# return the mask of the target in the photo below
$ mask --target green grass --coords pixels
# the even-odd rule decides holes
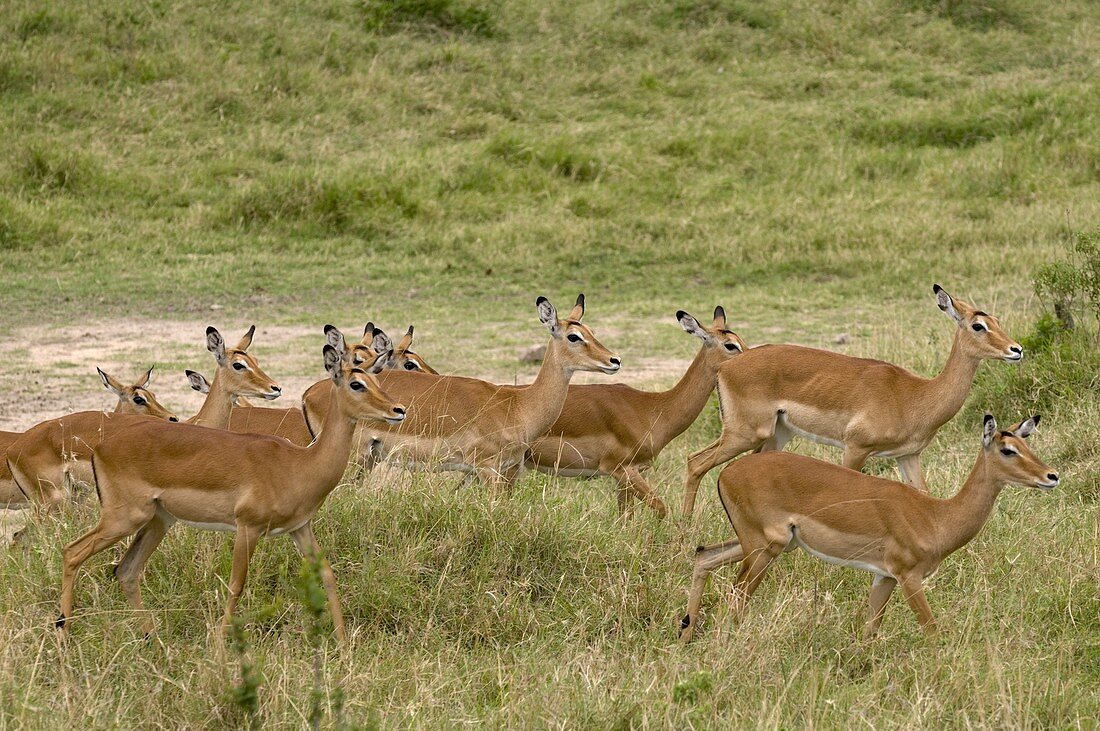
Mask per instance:
[[[1083,0],[1041,5],[1018,0],[640,1],[333,0],[315,3],[9,2],[0,16],[0,322],[10,334],[0,373],[8,418],[100,386],[70,367],[95,351],[79,338],[84,322],[212,321],[234,334],[249,322],[297,329],[296,348],[325,323],[417,325],[418,351],[441,370],[510,380],[531,375],[514,357],[542,336],[531,305],[543,293],[560,305],[586,291],[592,328],[631,365],[662,367],[648,385],[669,385],[669,363],[687,362],[692,348],[671,317],[681,307],[701,316],[721,302],[744,340],[829,344],[838,332],[851,333],[845,352],[895,361],[927,375],[943,362],[952,325],[931,305],[932,281],[1000,316],[1009,332],[1023,338],[1041,314],[1030,281],[1041,265],[1065,255],[1075,231],[1095,230],[1100,219],[1099,7]],[[337,569],[353,639],[345,654],[329,644],[324,678],[346,692],[345,721],[366,726],[490,724],[643,727],[941,726],[1088,727],[1100,713],[1100,616],[1095,342],[1035,343],[1022,367],[983,365],[971,401],[928,450],[925,469],[938,495],[953,492],[970,466],[984,409],[1004,421],[1043,411],[1035,447],[1066,479],[1053,495],[1008,490],[984,533],[943,566],[928,590],[945,636],[927,643],[901,601],[891,604],[882,640],[866,647],[854,641],[867,578],[796,556],[784,557],[738,629],[723,623],[728,573],[715,577],[698,641],[685,650],[672,645],[690,577],[686,546],[729,534],[707,481],[698,525],[615,524],[610,485],[526,476],[514,501],[487,504],[478,488],[457,488],[457,478],[390,474],[340,488],[323,510],[318,532]],[[210,633],[223,602],[230,553],[225,538],[176,529],[151,563],[145,592],[164,644],[144,644],[102,557],[87,565],[71,645],[58,647],[50,630],[59,584],[59,548],[95,520],[93,503],[35,527],[26,546],[0,557],[0,726],[215,726],[243,722],[229,699],[237,667],[214,656]],[[286,541],[271,540],[257,553],[244,610],[266,723],[298,726],[307,719],[312,661],[294,588],[298,562]],[[675,504],[686,455],[716,436],[714,406],[663,456],[653,479],[664,498]],[[121,353],[165,365],[207,365],[197,327],[193,354],[176,344],[159,352],[134,335]],[[64,326],[78,339],[49,365],[27,365],[22,345]],[[301,356],[287,376],[320,374],[320,360]],[[836,453],[802,444],[797,449],[836,461]]]

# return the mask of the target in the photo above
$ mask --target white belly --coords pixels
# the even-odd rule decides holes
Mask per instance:
[[[235,532],[237,528],[236,524],[220,523],[211,523],[182,520],[178,521],[187,526],[203,530],[229,532]]]
[[[790,422],[786,413],[780,413],[777,420],[782,426],[793,434],[812,441],[818,443],[843,449],[844,444],[840,441],[806,431],[796,426]]]
[[[870,572],[879,576],[888,577],[891,575],[885,569],[871,563],[852,559],[847,559],[830,556],[820,552],[810,547],[798,537],[797,530],[792,530],[792,540],[801,548],[808,553],[828,563],[841,566],[853,568]]]

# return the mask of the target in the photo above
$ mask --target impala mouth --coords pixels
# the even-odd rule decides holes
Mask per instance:
[[[262,394],[261,397],[266,400],[274,400],[278,398],[282,395],[282,391],[273,391]]]
[[[399,424],[405,420],[405,414],[399,415],[386,417],[385,420],[388,424],[393,425]]]
[[[1013,363],[1020,362],[1023,358],[1023,353],[1014,353],[1007,355],[1003,356],[1003,361]]]
[[[1038,488],[1044,490],[1051,490],[1057,487],[1060,483],[1058,479],[1048,482],[1038,482],[1034,485]]]

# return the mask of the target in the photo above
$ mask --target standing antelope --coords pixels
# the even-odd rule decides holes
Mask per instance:
[[[289,533],[301,554],[312,554],[321,561],[322,575],[336,634],[343,641],[344,625],[334,576],[313,533],[312,518],[345,473],[356,423],[364,418],[400,422],[406,411],[383,392],[375,377],[361,369],[345,365],[332,346],[324,346],[324,363],[332,381],[328,425],[314,443],[304,448],[272,436],[234,433],[192,425],[166,426],[157,422],[136,423],[120,429],[94,451],[93,461],[102,514],[96,527],[64,548],[62,590],[57,628],[67,631],[72,611],[76,572],[86,559],[128,536],[137,534],[114,572],[132,608],[143,611],[140,582],[145,563],[173,523],[180,521],[198,528],[235,531],[231,575],[223,628],[230,622],[246,580],[248,565],[260,537]],[[153,622],[147,615],[143,626],[147,634],[153,632]]]
[[[11,445],[7,454],[8,466],[22,493],[53,505],[65,499],[67,488],[75,482],[92,483],[91,454],[95,447],[112,431],[132,423],[157,423],[141,415],[111,414],[92,411],[76,413],[41,423],[29,430]],[[281,390],[246,351],[250,344],[255,330],[253,325],[234,349],[227,349],[220,333],[213,326],[207,329],[207,347],[214,355],[217,365],[213,384],[200,410],[187,422],[224,429],[229,422],[233,399],[238,396],[253,396],[274,399],[281,395]]]
[[[997,319],[948,294],[938,284],[933,287],[938,306],[958,324],[951,351],[941,374],[928,380],[890,363],[794,345],[767,345],[748,350],[744,355],[724,365],[718,373],[718,391],[723,430],[718,440],[689,457],[683,499],[683,514],[692,515],[699,482],[708,471],[748,450],[780,450],[795,435],[843,448],[842,465],[858,471],[870,456],[894,457],[904,481],[926,491],[919,457],[938,431],[963,405],[980,362],[986,358],[1018,363],[1023,357],[1023,348],[1003,331]]]
[[[397,451],[416,463],[475,473],[486,483],[510,489],[523,466],[526,451],[557,419],[566,400],[569,381],[575,371],[598,371],[610,374],[617,372],[622,362],[599,342],[590,328],[580,322],[585,310],[583,293],[566,319],[559,320],[554,306],[543,296],[535,300],[539,319],[552,334],[546,355],[533,384],[522,386],[500,385],[472,378],[435,375],[413,371],[385,370],[379,377],[384,388],[410,407],[410,417],[399,426],[387,428],[363,425],[359,441],[368,461]],[[304,395],[303,408],[312,430],[324,422],[327,385],[315,384]]]
[[[667,508],[642,475],[667,444],[682,433],[694,422],[714,391],[719,366],[745,349],[742,339],[726,328],[725,310],[720,306],[715,308],[711,326],[702,326],[693,315],[680,311],[675,314],[685,332],[702,339],[702,346],[684,375],[672,389],[661,392],[644,392],[623,384],[598,384],[570,385],[562,412],[549,431],[531,446],[527,464],[540,470],[570,477],[612,476],[619,484],[618,499],[620,517],[632,510],[635,499],[642,501],[662,517],[667,514]]]
[[[696,624],[702,593],[712,570],[738,560],[742,563],[733,592],[734,617],[739,618],[771,563],[782,553],[799,548],[827,562],[869,571],[874,575],[864,633],[867,640],[877,633],[886,603],[898,583],[926,634],[937,629],[921,583],[951,554],[969,542],[984,526],[1002,489],[1009,483],[1051,490],[1059,484],[1058,475],[1036,457],[1024,441],[1040,421],[1038,414],[999,433],[993,415],[984,416],[982,448],[961,490],[950,499],[937,499],[906,484],[870,476],[840,466],[791,453],[769,452],[747,456],[728,465],[719,476],[719,496],[738,540],[697,548],[687,614],[681,624],[681,642],[689,642]]]
[[[133,385],[125,385],[97,367],[97,371],[104,386],[118,397],[113,413],[118,414],[142,414],[171,421],[179,421],[177,417],[162,406],[148,387],[151,381],[153,368],[152,366]],[[23,492],[13,477],[6,457],[12,446],[22,438],[25,433],[0,432],[0,508],[9,507],[24,507],[31,497]]]

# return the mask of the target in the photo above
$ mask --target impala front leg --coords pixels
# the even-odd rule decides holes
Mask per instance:
[[[243,592],[247,577],[249,563],[261,535],[260,529],[238,523],[233,550],[231,575],[228,590],[227,602],[220,635],[223,639],[231,624],[239,598]]]
[[[334,630],[338,641],[342,644],[346,641],[345,627],[335,576],[316,539],[311,523],[307,523],[290,534],[302,557],[315,557],[320,565],[323,584],[326,592]]]
[[[877,634],[884,612],[885,606],[898,582],[892,576],[884,576],[875,574],[869,598],[867,619],[864,627],[863,640],[870,640]]]
[[[900,582],[907,601],[914,612],[926,636],[933,637],[938,634],[938,629],[923,590],[922,578],[918,575],[911,574],[901,578]]]

